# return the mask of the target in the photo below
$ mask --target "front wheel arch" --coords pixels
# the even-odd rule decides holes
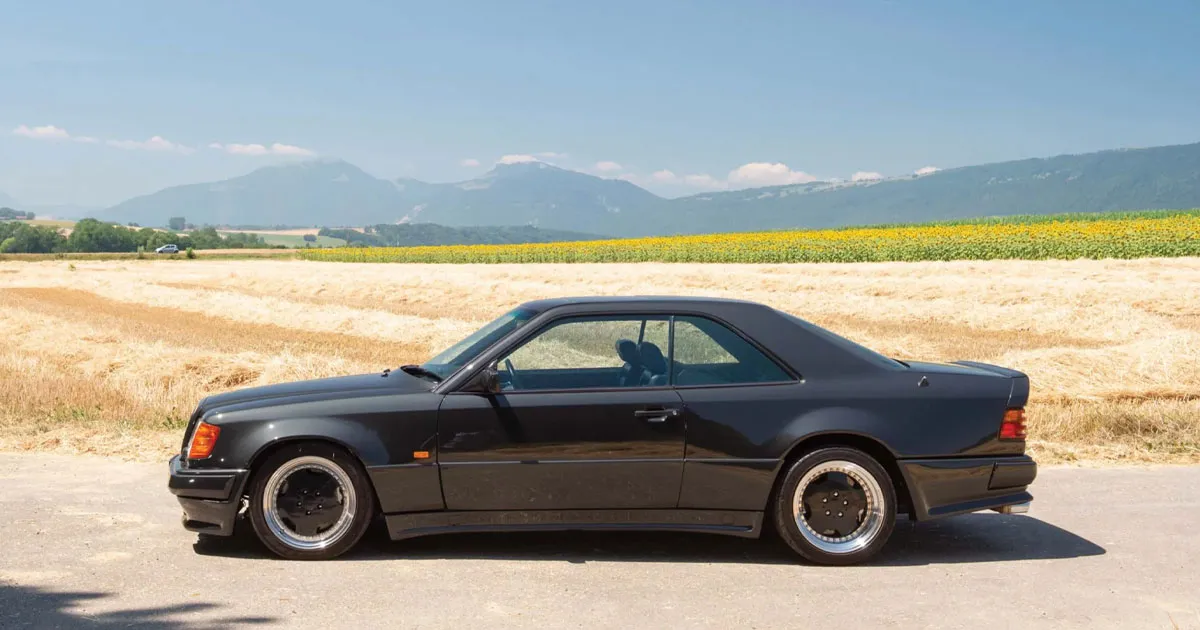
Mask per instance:
[[[259,448],[246,468],[248,472],[238,495],[238,500],[249,499],[248,493],[261,469],[264,462],[275,453],[282,449],[302,443],[323,443],[345,450],[366,472],[367,479],[373,498],[377,513],[380,505],[378,494],[368,469],[361,457],[352,447],[337,440],[326,437],[294,436],[269,443]],[[242,518],[238,520],[234,527],[243,527]]]
[[[273,445],[262,452],[262,459],[257,461],[258,467],[248,474],[244,492],[248,499],[247,524],[266,548],[283,559],[316,560],[333,558],[353,548],[371,526],[379,514],[378,498],[368,471],[356,454],[330,439],[295,439]],[[320,545],[308,547],[291,543],[270,525],[272,516],[263,514],[272,485],[279,483],[271,473],[281,470],[298,470],[286,468],[298,461],[302,462],[299,467],[330,465],[326,469],[344,478],[343,487],[353,486],[357,491],[358,501],[352,493],[346,504],[346,509],[354,510],[357,520],[351,520],[343,533],[328,541],[318,541]],[[289,499],[306,500],[313,496],[301,497],[297,495]],[[328,499],[313,499],[316,503]],[[299,509],[310,509],[306,506]]]

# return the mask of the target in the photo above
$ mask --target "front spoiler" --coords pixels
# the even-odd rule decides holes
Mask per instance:
[[[1030,503],[1034,497],[1025,489],[1036,477],[1037,465],[1029,456],[1016,456],[905,460],[898,462],[912,500],[912,518],[921,521],[958,514],[989,509],[1010,513],[1022,513],[1019,509],[1003,510],[1007,507]]]
[[[169,462],[169,477],[168,488],[177,498],[183,510],[182,522],[185,530],[214,535],[228,536],[233,534],[239,506],[239,498],[247,477],[247,471],[235,469],[189,469],[184,467],[179,455],[175,455]]]

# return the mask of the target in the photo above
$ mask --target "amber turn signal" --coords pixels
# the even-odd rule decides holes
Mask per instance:
[[[188,452],[188,459],[203,459],[210,456],[216,444],[220,431],[220,427],[203,422],[200,422],[196,428],[191,441]]]
[[[999,434],[999,439],[1006,440],[1024,440],[1026,437],[1026,432],[1025,421],[1026,423],[1025,410],[1022,408],[1012,408],[1005,411]]]

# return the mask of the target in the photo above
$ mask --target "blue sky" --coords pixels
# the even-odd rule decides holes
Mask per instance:
[[[478,176],[503,156],[533,156],[573,169],[625,177],[669,197],[710,189],[875,173],[886,175],[1027,157],[1200,141],[1200,3],[1190,0],[1142,2],[849,0],[752,2],[662,1],[305,2],[0,1],[0,191],[27,203],[105,205],[169,185],[230,177],[273,162],[316,156],[343,158],[378,176],[450,181]]]

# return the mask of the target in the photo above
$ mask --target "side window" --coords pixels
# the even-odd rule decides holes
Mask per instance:
[[[620,316],[604,317],[569,318],[552,324],[498,362],[497,366],[503,389],[507,391],[662,386],[668,385],[668,355],[669,321],[664,317]]]
[[[793,380],[782,368],[743,338],[723,325],[703,317],[681,316],[675,318],[673,380],[676,385],[700,385],[779,382]]]

